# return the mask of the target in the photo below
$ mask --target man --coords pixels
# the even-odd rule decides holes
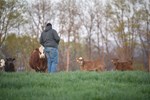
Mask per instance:
[[[45,49],[44,50],[45,53],[48,61],[48,72],[56,72],[58,63],[58,47],[60,39],[60,38],[57,33],[56,30],[52,29],[52,24],[50,23],[49,22],[46,26],[45,30],[41,33],[40,39],[40,43],[43,47],[44,46]]]

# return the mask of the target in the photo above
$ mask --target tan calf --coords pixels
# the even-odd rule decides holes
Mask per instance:
[[[87,71],[104,71],[104,64],[101,63],[100,60],[89,61],[85,61],[82,57],[80,57],[76,59],[77,63],[81,64],[80,65],[80,70]]]
[[[126,70],[133,70],[132,64],[134,63],[130,60],[126,61],[119,61],[119,59],[113,59],[112,62],[114,65],[114,69],[117,70],[125,71]]]

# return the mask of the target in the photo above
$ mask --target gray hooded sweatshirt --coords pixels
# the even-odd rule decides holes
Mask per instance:
[[[57,33],[56,30],[52,29],[52,26],[46,26],[46,29],[41,33],[40,40],[40,44],[44,46],[45,47],[51,47],[58,48],[58,43],[59,45],[60,38]]]

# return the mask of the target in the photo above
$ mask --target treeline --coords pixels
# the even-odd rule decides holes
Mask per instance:
[[[138,69],[143,69],[148,70],[149,66],[150,52],[150,23],[150,4],[149,0],[103,0],[106,2],[102,2],[102,0],[57,0],[59,1],[51,0],[34,0],[30,1],[22,0],[0,0],[0,54],[1,58],[8,56],[13,56],[17,58],[16,65],[18,68],[22,66],[26,70],[30,70],[28,63],[31,51],[35,48],[39,46],[39,37],[47,22],[51,22],[61,38],[59,49],[59,70],[66,70],[66,71],[79,69],[79,67],[76,63],[76,57],[82,56],[86,59],[90,60],[100,58],[104,61],[107,69],[112,69],[111,58],[118,58],[123,61],[131,58],[134,62],[134,67]]]

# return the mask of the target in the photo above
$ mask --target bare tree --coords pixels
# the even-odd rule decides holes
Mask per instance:
[[[135,46],[135,39],[136,35],[133,28],[132,29],[132,25],[134,21],[135,20],[131,20],[133,19],[131,15],[132,15],[132,12],[129,10],[133,9],[129,7],[130,5],[128,1],[124,0],[115,0],[111,2],[112,6],[111,4],[112,16],[110,19],[111,19],[113,23],[111,24],[112,26],[110,27],[113,34],[111,35],[113,36],[118,48],[117,50],[118,52],[118,57],[122,59],[123,60],[125,60],[133,58],[133,54]]]
[[[20,25],[24,23],[25,20],[24,20],[22,12],[25,11],[25,1],[19,2],[21,1],[15,0],[8,1],[4,0],[1,0],[0,11],[0,46],[2,45],[6,38],[7,34],[15,28],[17,28],[19,22],[20,24]]]
[[[95,6],[95,12],[96,18],[95,16],[96,31],[97,43],[96,41],[97,45],[97,46],[99,57],[103,62],[105,61],[106,63],[105,65],[106,67],[111,65],[109,63],[110,59],[110,47],[111,49],[110,42],[110,35],[111,31],[110,33],[109,28],[110,19],[109,18],[111,17],[110,10],[108,4],[106,7],[106,5],[104,6],[101,2],[100,4],[99,0],[95,0],[94,2]]]
[[[94,32],[92,31],[94,31],[95,21],[95,16],[96,18],[94,11],[93,7],[94,8],[93,0],[86,1],[86,2],[83,0],[82,1],[81,5],[82,3],[82,10],[80,18],[81,19],[84,32],[84,34],[86,34],[85,40],[87,55],[88,59],[91,59],[92,53],[93,44],[94,40],[92,37]]]
[[[79,27],[79,23],[80,22],[76,21],[78,17],[77,18],[78,14],[78,9],[76,0],[60,0],[62,1],[58,2],[58,6],[59,12],[58,10],[59,24],[60,34],[64,36],[67,36],[67,45],[66,49],[67,47],[66,51],[65,49],[66,53],[64,51],[64,54],[66,54],[66,71],[69,71],[69,67],[71,62],[70,61],[71,57],[70,59],[71,55],[70,57],[71,49],[70,42],[73,41],[74,41],[74,45],[76,43],[77,39],[78,35],[77,37]],[[73,40],[71,39],[72,37],[73,39]],[[77,48],[73,49],[76,50],[76,49]]]
[[[34,0],[33,2],[28,4],[29,5],[30,5],[28,9],[29,17],[29,18],[31,22],[30,27],[32,35],[35,35],[37,39],[38,39],[41,33],[44,29],[46,23],[49,22],[54,21],[55,18],[53,17],[55,16],[54,11],[55,11],[54,8],[53,3],[51,1],[47,0]]]
[[[143,50],[142,48],[143,56],[143,60],[145,68],[148,69],[148,67],[150,66],[149,63],[150,56],[149,58],[150,52],[150,26],[149,21],[150,23],[150,16],[149,18],[150,14],[150,2],[147,0],[143,0],[145,1],[140,1],[138,2],[140,6],[140,7],[139,9],[135,9],[136,11],[136,19],[138,27],[137,30],[142,46]]]

